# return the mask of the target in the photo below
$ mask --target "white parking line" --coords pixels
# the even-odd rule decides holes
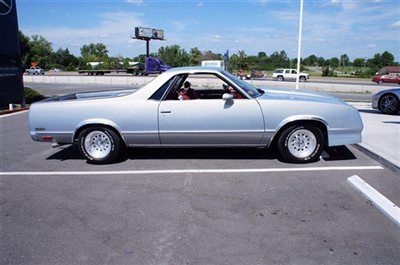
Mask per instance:
[[[12,116],[24,113],[25,113],[29,110],[22,110],[24,111],[20,111],[8,114],[0,115],[0,119],[3,118]]]
[[[348,178],[347,180],[357,189],[368,199],[379,209],[394,222],[398,226],[400,227],[400,208],[380,193],[358,176],[354,174],[354,176]]]
[[[187,169],[165,170],[143,170],[121,171],[53,171],[55,172],[49,171],[17,172],[0,172],[0,176],[27,175],[72,175],[120,175],[143,174],[167,174],[202,173],[255,173],[278,172],[293,172],[316,171],[332,171],[355,170],[379,170],[384,168],[380,166],[338,166],[336,167],[303,167],[281,168],[266,168],[232,169]]]

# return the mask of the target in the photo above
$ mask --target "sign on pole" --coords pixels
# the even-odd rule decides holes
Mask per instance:
[[[160,40],[164,40],[164,31],[159,29],[148,28],[142,27],[135,27],[135,38],[138,39],[142,39],[146,40],[153,39]]]
[[[0,106],[4,106],[13,103],[23,103],[24,94],[24,90],[22,77],[20,48],[18,26],[16,6],[15,0],[0,0],[0,33],[1,37],[0,46]]]

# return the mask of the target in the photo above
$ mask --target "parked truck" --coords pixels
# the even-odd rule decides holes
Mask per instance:
[[[124,72],[132,74],[137,76],[141,76],[151,74],[160,74],[166,71],[172,67],[168,65],[160,59],[155,57],[146,57],[145,64],[138,62],[132,66],[131,66],[124,70],[83,70],[77,71],[81,74],[96,75],[102,75],[114,72],[116,73],[120,72]]]
[[[44,75],[45,73],[45,71],[43,69],[35,67],[30,67],[30,68],[25,70],[25,74],[30,75]]]

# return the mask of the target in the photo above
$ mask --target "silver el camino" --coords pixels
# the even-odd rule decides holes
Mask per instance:
[[[289,162],[310,162],[318,159],[324,147],[361,143],[362,121],[357,110],[343,101],[331,96],[308,91],[275,89],[259,89],[221,69],[200,67],[172,68],[140,89],[127,91],[80,93],[54,98],[33,104],[29,112],[30,136],[36,141],[64,144],[77,143],[83,156],[91,163],[108,163],[117,159],[126,147],[269,147],[275,144],[281,156]],[[182,97],[184,83],[191,91],[191,98]]]

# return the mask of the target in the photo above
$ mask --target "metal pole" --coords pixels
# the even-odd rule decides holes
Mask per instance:
[[[303,16],[303,0],[300,0],[300,10],[299,25],[298,44],[297,64],[297,70],[296,85],[296,89],[300,88],[299,87],[300,68],[301,62],[301,48],[302,40]]]
[[[149,57],[150,55],[150,44],[149,46],[150,40],[148,39],[146,39],[146,57]]]

